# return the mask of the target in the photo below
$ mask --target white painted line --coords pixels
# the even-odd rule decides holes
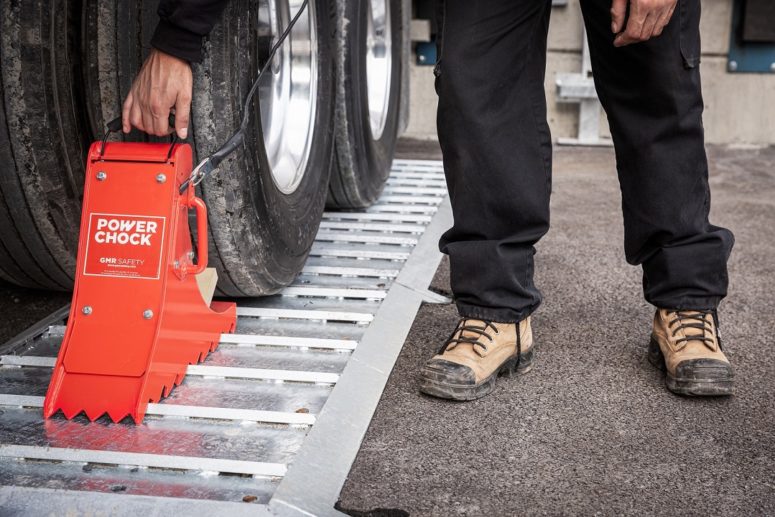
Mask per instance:
[[[443,160],[411,159],[395,159],[392,164],[392,167],[410,167],[414,169],[429,169],[431,168],[443,170]]]
[[[389,186],[383,191],[387,194],[406,194],[419,195],[442,196],[442,197],[447,195],[446,187],[439,186],[435,187],[407,186]]]
[[[400,269],[368,268],[361,268],[341,266],[306,266],[302,271],[302,275],[323,275],[347,277],[362,277],[385,278],[393,278],[398,275]]]
[[[438,206],[410,205],[400,205],[380,204],[376,204],[365,210],[365,213],[395,213],[410,214],[414,213],[427,214],[434,214],[438,211]]]
[[[283,477],[288,468],[283,464],[209,458],[111,451],[98,451],[94,450],[14,445],[0,445],[0,456],[13,458],[84,463],[94,463],[114,465],[127,465],[178,470],[213,472],[273,477]]]
[[[203,365],[199,365],[189,365],[187,369],[187,375],[236,379],[273,380],[296,382],[307,382],[333,384],[337,382],[339,375],[323,372],[316,372],[251,368],[230,367]],[[52,357],[26,356],[7,356],[0,356],[0,365],[9,366],[44,367],[52,368],[55,364],[56,358]]]
[[[237,307],[237,316],[280,319],[299,319],[323,321],[342,321],[358,323],[370,323],[374,318],[373,314],[353,312],[316,310],[279,309],[265,308]]]
[[[347,258],[370,259],[381,259],[397,261],[405,261],[410,255],[410,251],[374,250],[368,250],[348,248],[342,248],[334,246],[316,245],[311,250],[310,255],[320,257],[338,257]]]
[[[400,171],[392,171],[390,178],[393,179],[400,180],[404,180],[408,179],[425,181],[444,180],[443,174],[434,174],[426,172],[418,172],[407,169]]]
[[[386,195],[380,197],[380,201],[376,206],[380,206],[384,204],[411,204],[438,205],[445,199],[441,196],[438,197],[430,196],[394,195]]]
[[[407,178],[407,173],[402,176],[398,175],[389,177],[387,181],[386,185],[414,185],[420,187],[428,186],[429,187],[442,187],[446,189],[447,185],[447,180],[442,176],[440,177],[424,175],[420,178]]]
[[[342,222],[322,221],[320,227],[326,229],[357,230],[365,231],[384,232],[417,233],[422,233],[425,229],[425,225],[407,224],[399,224],[363,222],[354,222],[352,221]]]
[[[332,212],[324,214],[324,220],[337,221],[346,221],[351,220],[364,221],[396,221],[422,223],[429,223],[432,219],[431,215],[413,214],[387,213],[351,212]]]
[[[186,418],[197,418],[214,420],[299,425],[313,425],[315,421],[315,416],[310,414],[243,409],[196,406],[191,406],[163,403],[158,404],[150,403],[147,408],[146,415],[153,416],[168,416]],[[0,398],[0,406],[34,408],[42,408],[44,403],[44,397],[38,396],[26,396],[2,394]]]
[[[357,341],[351,340],[328,339],[318,338],[279,336],[243,334],[221,334],[220,345],[257,346],[265,346],[324,349],[339,350],[354,350],[357,346]]]
[[[316,419],[314,415],[302,413],[281,412],[232,408],[193,406],[185,406],[173,404],[149,404],[146,414],[158,416],[193,418],[247,422],[299,425],[313,425]]]
[[[53,368],[56,361],[56,357],[32,356],[24,356],[4,355],[0,357],[0,366],[7,366],[30,367],[42,367]]]
[[[408,237],[379,234],[370,234],[350,232],[341,232],[321,231],[317,234],[315,242],[344,242],[367,243],[385,244],[406,245],[408,246],[416,244],[418,240],[416,237]]]
[[[387,184],[388,187],[411,187],[428,188],[443,189],[446,193],[446,183],[442,180],[426,179],[404,178],[396,178],[391,180]]]
[[[275,380],[280,381],[314,383],[335,384],[340,376],[334,373],[267,369],[214,366],[204,365],[189,365],[187,371],[187,375],[207,377],[214,377],[227,379]]]
[[[286,288],[281,292],[282,296],[309,297],[335,298],[344,299],[353,299],[380,300],[385,298],[386,294],[386,290],[382,289],[378,290],[349,288],[334,288],[303,286],[292,286]]]

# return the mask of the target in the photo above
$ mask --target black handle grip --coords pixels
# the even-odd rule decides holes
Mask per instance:
[[[117,132],[121,130],[122,128],[122,118],[123,117],[119,116],[114,119],[108,122],[106,126],[108,131],[111,132]]]
[[[114,119],[110,121],[106,125],[108,132],[117,132],[121,131],[122,127],[122,118],[123,117],[119,116]],[[175,125],[175,117],[174,113],[170,113],[168,121],[169,126],[174,129]]]

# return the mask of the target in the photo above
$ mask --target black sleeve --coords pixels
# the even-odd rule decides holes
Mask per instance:
[[[161,0],[158,10],[160,20],[151,40],[151,45],[155,48],[176,57],[192,62],[201,62],[202,39],[211,31],[227,4],[229,0]]]

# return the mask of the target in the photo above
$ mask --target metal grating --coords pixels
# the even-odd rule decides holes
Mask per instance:
[[[362,212],[326,212],[306,267],[292,285],[276,296],[240,301],[236,334],[223,335],[219,347],[202,365],[190,365],[186,379],[160,404],[150,404],[144,424],[114,424],[105,418],[91,424],[83,415],[69,421],[59,415],[44,422],[40,410],[53,364],[63,335],[66,312],[59,311],[2,348],[0,371],[0,507],[21,513],[58,512],[135,513],[147,508],[232,514],[336,514],[333,506],[421,301],[447,301],[426,290],[440,259],[437,238],[452,223],[441,162],[397,160],[380,203]]]

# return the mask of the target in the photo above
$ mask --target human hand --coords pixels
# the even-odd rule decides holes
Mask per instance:
[[[677,4],[677,0],[612,0],[611,12],[612,24],[612,32],[616,34],[614,41],[614,46],[619,47],[648,40],[661,34],[664,28],[670,20]],[[624,26],[628,1],[630,5],[626,28]]]
[[[132,126],[147,133],[158,136],[167,136],[171,131],[168,121],[170,112],[174,107],[175,119],[175,130],[179,138],[183,139],[187,138],[193,85],[192,71],[188,62],[153,48],[135,79],[123,105],[122,114],[122,126],[124,134],[130,132]]]

